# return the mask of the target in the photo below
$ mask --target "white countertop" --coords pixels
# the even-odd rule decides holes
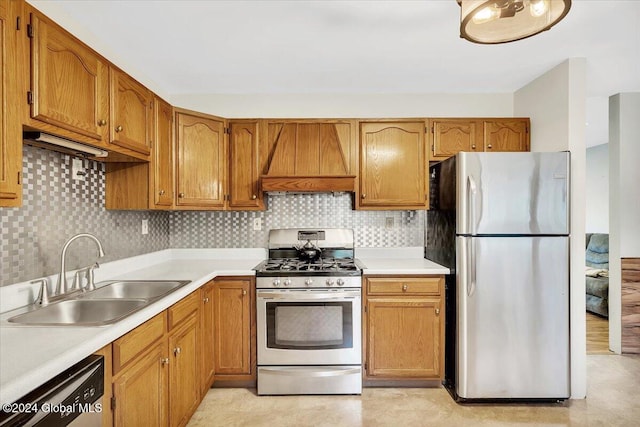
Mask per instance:
[[[0,314],[0,403],[11,403],[76,363],[118,338],[172,305],[217,276],[238,276],[255,275],[253,268],[267,257],[267,250],[259,248],[249,249],[170,249],[104,264],[96,273],[96,282],[121,279],[126,280],[146,279],[151,280],[191,280],[192,282],[115,324],[98,327],[39,327],[10,324],[6,320],[11,314]],[[423,258],[423,248],[358,248],[355,255],[364,265],[364,274],[449,274],[448,269]],[[0,288],[0,312],[6,312],[33,302],[37,293],[36,286],[27,282]],[[54,275],[48,278],[53,283]]]
[[[423,258],[424,248],[420,247],[404,247],[400,248],[362,248],[356,249],[356,257],[363,265],[363,275],[380,275],[384,274],[388,275],[399,274],[424,275],[432,275],[449,274],[450,270],[445,267],[427,259]]]
[[[115,324],[97,327],[37,327],[8,324],[5,319],[11,316],[7,314],[0,316],[0,403],[11,403],[63,371],[169,307],[215,277],[234,275],[243,276],[256,274],[252,269],[266,257],[266,251],[259,252],[248,250],[236,253],[237,259],[232,259],[208,250],[201,251],[193,250],[171,250],[168,254],[164,251],[141,257],[135,257],[143,268],[134,269],[132,263],[126,261],[109,263],[121,265],[111,269],[119,273],[109,277],[100,276],[99,281],[117,279],[162,279],[191,280],[192,282]],[[13,289],[0,294],[4,298],[13,293]],[[160,261],[154,264],[154,257]],[[265,254],[256,258],[257,253]],[[206,259],[213,256],[217,259]]]

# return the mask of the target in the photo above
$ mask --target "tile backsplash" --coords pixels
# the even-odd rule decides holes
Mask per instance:
[[[59,269],[61,249],[67,239],[75,234],[84,232],[96,235],[103,245],[106,256],[99,261],[106,262],[169,248],[169,218],[167,213],[139,211],[108,211],[104,208],[105,196],[105,178],[104,165],[95,161],[83,160],[85,170],[84,181],[73,180],[71,176],[72,157],[63,154],[25,145],[23,149],[23,206],[19,208],[0,208],[0,276],[0,286],[24,281],[56,273]],[[97,250],[94,243],[88,239],[79,239],[70,246],[67,255],[67,268],[71,270],[89,265],[96,260]],[[149,234],[141,235],[141,219],[149,219]]]
[[[82,182],[71,178],[72,157],[54,152],[25,145],[23,149],[23,206],[19,208],[0,208],[0,286],[58,273],[60,251],[66,240],[74,234],[85,232],[95,234],[102,242],[106,255],[101,261],[110,261],[169,248],[223,248],[266,247],[269,229],[293,227],[331,227],[354,228],[357,247],[383,247],[424,246],[425,211],[353,211],[351,194],[302,194],[268,195],[267,210],[262,212],[199,212],[109,211],[104,208],[105,188],[104,164],[83,159],[86,174]],[[76,269],[94,262],[97,253],[93,243],[87,239],[80,239],[71,245],[67,254],[67,269]],[[149,221],[149,234],[141,235],[141,222],[144,218]],[[263,228],[257,231],[253,229],[253,218],[261,218]]]
[[[170,239],[172,248],[243,247],[267,247],[268,230],[273,228],[316,227],[354,228],[356,247],[385,247],[424,246],[425,211],[356,211],[352,209],[351,195],[346,193],[324,194],[300,194],[268,195],[267,210],[262,212],[170,212]],[[261,218],[263,230],[253,231],[253,218]]]

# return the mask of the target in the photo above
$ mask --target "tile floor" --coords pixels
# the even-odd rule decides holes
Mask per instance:
[[[574,400],[554,405],[456,405],[444,389],[378,388],[366,388],[361,396],[256,396],[255,390],[214,388],[210,390],[188,425],[189,427],[208,426],[267,426],[271,427],[290,426],[372,426],[509,426],[520,425],[543,426],[640,426],[640,356],[588,355],[588,397],[584,400]]]

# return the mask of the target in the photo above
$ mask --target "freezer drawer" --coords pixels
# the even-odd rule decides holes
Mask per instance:
[[[564,399],[570,396],[569,347],[569,237],[457,237],[456,242],[458,254],[456,283],[458,331],[456,357],[456,393],[463,399]]]
[[[569,235],[569,152],[549,153],[528,153],[459,153],[456,157],[456,190],[457,204],[456,235]]]

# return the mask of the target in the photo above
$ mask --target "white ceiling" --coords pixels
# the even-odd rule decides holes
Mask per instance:
[[[640,91],[640,1],[606,0],[575,0],[567,17],[550,31],[518,42],[499,45],[476,45],[459,38],[459,7],[454,0],[388,1],[56,1],[28,0],[32,4],[143,82],[153,81],[152,88],[169,95],[221,93],[511,93],[569,57],[587,57],[587,88],[589,97],[607,97],[615,93]]]

